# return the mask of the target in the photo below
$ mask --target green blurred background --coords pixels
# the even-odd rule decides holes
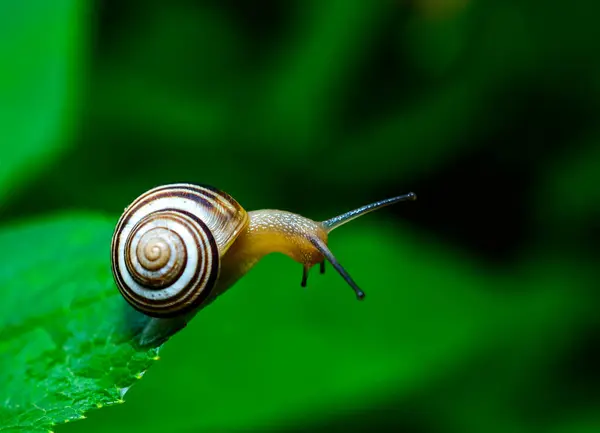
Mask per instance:
[[[600,432],[599,334],[597,275],[600,204],[600,69],[598,3],[524,0],[449,0],[157,1],[30,0],[0,3],[0,222],[5,225],[51,214],[80,211],[107,214],[115,218],[132,199],[151,186],[178,181],[212,184],[232,194],[246,209],[281,208],[321,220],[374,200],[415,190],[420,200],[381,211],[352,223],[332,236],[330,246],[368,295],[361,304],[333,271],[321,277],[314,270],[306,290],[300,288],[301,267],[282,256],[270,256],[163,348],[160,360],[126,396],[127,403],[89,414],[88,420],[57,427],[56,432],[342,431],[463,432]]]

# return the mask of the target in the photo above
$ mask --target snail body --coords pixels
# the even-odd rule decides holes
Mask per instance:
[[[127,207],[118,222],[112,240],[112,271],[119,290],[127,302],[138,311],[153,318],[166,319],[191,316],[230,287],[247,272],[265,255],[276,252],[285,254],[303,265],[302,287],[306,285],[308,270],[319,263],[323,273],[325,261],[329,261],[352,288],[360,300],[365,295],[335,258],[327,246],[328,234],[334,229],[351,220],[381,207],[401,201],[413,200],[417,197],[412,193],[370,204],[320,223],[290,212],[278,210],[260,210],[248,212],[228,194],[212,187],[187,184],[173,184],[155,188],[143,194]]]

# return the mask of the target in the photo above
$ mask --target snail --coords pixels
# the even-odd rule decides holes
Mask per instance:
[[[330,263],[354,291],[358,299],[363,299],[364,293],[336,259],[327,246],[329,233],[344,224],[367,213],[398,202],[416,199],[416,195],[411,193],[373,203],[321,222],[317,222],[290,212],[278,210],[245,211],[231,195],[210,186],[180,183],[162,186],[149,190],[136,199],[127,207],[116,225],[111,247],[112,271],[117,286],[124,299],[136,310],[151,318],[166,319],[191,316],[230,287],[247,272],[265,255],[275,252],[283,253],[303,265],[301,286],[306,287],[309,269],[318,263],[322,274],[325,269],[325,260]]]

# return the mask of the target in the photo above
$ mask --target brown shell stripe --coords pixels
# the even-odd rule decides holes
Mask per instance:
[[[197,228],[203,232],[205,236],[193,230],[190,231],[193,236],[199,252],[199,261],[204,261],[204,266],[199,263],[194,275],[188,284],[187,288],[196,288],[196,290],[188,290],[184,289],[175,296],[164,300],[157,300],[149,299],[129,290],[122,279],[116,255],[114,256],[113,267],[119,290],[132,306],[144,313],[161,317],[173,317],[191,311],[201,304],[210,294],[214,286],[219,273],[219,254],[217,246],[208,228],[199,218],[187,212],[176,209],[165,209],[160,212],[175,212],[181,214],[181,219],[188,218],[192,221],[185,221],[185,225],[197,224]],[[211,253],[210,268],[208,257],[200,252]],[[202,268],[204,272],[200,275]]]
[[[125,253],[125,260],[127,271],[131,274],[133,279],[141,285],[145,285],[145,282],[139,280],[134,276],[135,272],[134,266],[131,262],[131,247],[132,241],[138,230],[155,219],[168,220],[185,225],[188,225],[187,221],[165,211],[160,211],[149,215],[138,222],[132,229],[128,237],[125,241],[125,251],[130,253]],[[175,274],[166,274],[162,280],[154,282],[154,284],[148,286],[149,289],[158,290],[167,287],[180,278],[185,269],[185,263]],[[180,235],[172,230],[168,230],[171,232],[177,237],[182,244],[184,242]],[[185,262],[187,261],[187,252],[184,245]]]
[[[231,219],[235,217],[236,213],[243,209],[237,203],[229,194],[209,187],[186,184],[173,184],[152,189],[140,196],[126,209],[121,221],[116,230],[118,231],[127,221],[126,215],[132,215],[142,207],[157,199],[176,197],[186,198],[201,204],[207,208],[214,211],[218,210],[223,213],[222,218]],[[215,207],[215,203],[219,203],[221,207]]]

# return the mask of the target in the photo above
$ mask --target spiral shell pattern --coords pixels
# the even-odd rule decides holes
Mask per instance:
[[[112,242],[112,267],[114,278],[123,297],[137,310],[154,317],[173,317],[193,311],[208,298],[218,279],[221,257],[248,223],[247,214],[239,204],[227,194],[210,187],[185,184],[175,184],[153,189],[139,197],[127,208],[117,224]]]

